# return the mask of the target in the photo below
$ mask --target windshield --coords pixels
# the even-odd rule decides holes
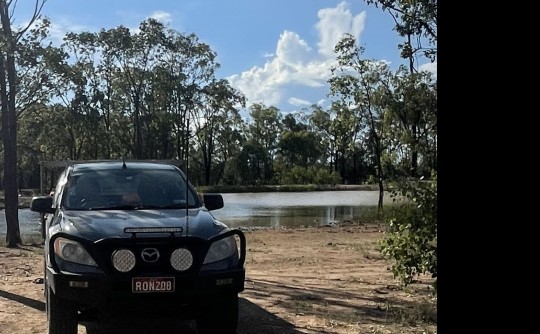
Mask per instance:
[[[62,205],[65,209],[74,210],[132,209],[173,208],[194,207],[199,206],[199,202],[196,198],[196,193],[190,188],[188,192],[188,200],[186,205],[186,181],[179,171],[170,170],[130,169],[113,169],[111,170],[100,170],[86,171],[79,173],[73,173],[69,176],[63,192]]]

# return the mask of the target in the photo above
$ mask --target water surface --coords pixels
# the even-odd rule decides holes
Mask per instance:
[[[378,197],[378,191],[355,191],[325,191],[303,192],[276,192],[254,193],[226,193],[222,194],[225,204],[224,208],[212,212],[215,218],[232,227],[293,227],[330,225],[339,221],[359,219],[368,211],[377,205]],[[39,214],[26,209],[19,209],[20,230],[22,235],[39,236]],[[5,235],[6,231],[5,215],[4,210],[0,210],[0,235]]]

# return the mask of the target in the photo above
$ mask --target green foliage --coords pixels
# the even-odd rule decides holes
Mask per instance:
[[[434,285],[436,290],[437,266],[437,179],[435,175],[432,181],[411,181],[401,182],[396,190],[390,192],[393,199],[398,203],[388,219],[387,237],[382,241],[382,254],[396,260],[391,269],[394,274],[405,286],[413,282],[415,277],[422,274],[430,274],[436,280]]]
[[[407,0],[366,0],[366,3],[375,5],[375,7],[379,7],[390,14],[395,23],[394,30],[406,40],[397,46],[401,51],[402,58],[410,58],[419,53],[433,61],[437,55],[437,0],[417,0],[413,1]]]
[[[326,184],[335,185],[341,183],[341,178],[338,172],[334,172],[330,173],[327,169],[323,168],[321,168],[316,172],[315,176],[314,181],[317,184]]]
[[[39,161],[50,160],[117,159],[189,159],[190,175],[196,185],[228,184],[233,185],[303,184],[330,185],[343,183],[358,184],[365,182],[369,175],[374,175],[373,183],[387,176],[414,176],[413,168],[419,173],[436,168],[436,82],[421,74],[411,75],[403,70],[393,73],[386,65],[362,58],[363,51],[352,37],[346,38],[335,48],[341,65],[334,69],[332,95],[337,98],[328,109],[315,105],[301,112],[284,114],[274,107],[256,103],[249,107],[251,121],[244,121],[240,116],[240,108],[245,107],[244,97],[224,80],[216,79],[217,55],[194,34],[184,35],[153,19],[141,22],[137,33],[123,26],[92,32],[67,33],[60,47],[43,47],[42,42],[48,35],[49,22],[45,20],[20,39],[18,63],[19,80],[18,97],[22,107],[18,108],[18,163],[21,170],[19,187],[39,187]]]

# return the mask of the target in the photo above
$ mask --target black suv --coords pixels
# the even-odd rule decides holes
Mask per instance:
[[[113,161],[74,164],[65,168],[59,177],[53,195],[33,197],[30,209],[44,214],[45,293],[49,334],[76,334],[79,321],[91,325],[103,319],[126,316],[165,316],[195,319],[200,333],[236,333],[238,319],[238,293],[244,290],[246,245],[244,234],[239,230],[231,229],[213,217],[209,211],[224,207],[221,194],[205,194],[200,197],[179,168],[169,164],[149,162],[131,162]]]

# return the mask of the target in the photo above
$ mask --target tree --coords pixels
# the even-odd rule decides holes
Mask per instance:
[[[320,145],[321,140],[315,132],[309,130],[307,125],[296,121],[292,114],[288,114],[283,120],[283,129],[279,138],[278,151],[281,157],[285,161],[285,165],[288,170],[296,167],[300,167],[306,170],[310,167],[314,166],[319,160],[322,155],[323,150]]]
[[[198,114],[194,119],[194,123],[196,130],[196,137],[202,156],[204,172],[204,181],[206,186],[212,182],[210,178],[216,151],[222,148],[215,146],[221,142],[218,139],[219,134],[224,132],[230,131],[226,128],[231,124],[226,121],[232,119],[239,119],[238,106],[244,106],[245,103],[243,95],[232,87],[227,80],[216,80],[211,82],[201,90],[203,97],[203,104],[194,110]]]
[[[399,35],[405,38],[405,43],[397,45],[401,52],[401,57],[409,60],[409,64],[411,72],[415,71],[415,57],[420,54],[434,61],[437,56],[437,0],[366,0],[367,4],[372,4],[389,13],[392,17],[395,23],[395,29]]]
[[[372,4],[389,13],[395,22],[395,29],[399,35],[405,39],[404,43],[399,44],[398,47],[401,51],[401,57],[408,60],[408,70],[411,76],[410,84],[414,86],[415,77],[418,71],[417,64],[419,58],[424,57],[433,62],[437,59],[437,0],[366,0],[367,4]],[[416,176],[419,156],[418,150],[420,137],[418,133],[422,131],[422,111],[413,104],[405,104],[400,108],[393,110],[398,114],[402,127],[406,128],[408,135],[409,148],[411,152],[410,159],[410,172],[412,176]]]
[[[361,160],[357,153],[359,153],[360,121],[355,113],[355,110],[337,101],[332,103],[331,108],[327,111],[323,110],[320,106],[314,106],[308,122],[318,131],[323,139],[322,146],[327,148],[330,162],[330,171],[337,171],[343,179],[342,181],[358,182],[361,177]]]
[[[387,127],[388,131],[389,148],[395,152],[401,168],[398,176],[408,176],[413,177],[428,176],[437,169],[436,160],[437,114],[437,85],[431,73],[427,72],[409,73],[404,67],[400,67],[390,83],[387,105],[388,109]]]
[[[329,81],[331,94],[341,98],[341,104],[348,108],[356,110],[356,116],[359,121],[359,129],[363,134],[374,157],[374,164],[377,169],[377,179],[379,190],[378,211],[382,212],[384,195],[384,178],[383,159],[385,134],[384,121],[387,110],[386,102],[391,74],[386,63],[362,58],[363,48],[357,47],[355,38],[348,33],[338,43],[335,48],[337,55],[338,65],[332,69],[332,76]]]
[[[390,110],[388,120],[395,143],[410,152],[410,162],[407,177],[417,175],[419,158],[423,156],[424,164],[431,169],[431,179],[428,183],[414,178],[401,180],[392,195],[406,200],[390,217],[387,237],[383,242],[383,253],[396,261],[392,268],[395,276],[405,285],[410,284],[415,276],[424,273],[431,273],[433,277],[437,278],[437,86],[430,76],[419,72],[416,66],[418,55],[424,56],[434,62],[437,56],[437,0],[366,0],[368,4],[380,5],[383,10],[389,12],[396,24],[395,29],[399,35],[405,38],[405,42],[397,46],[401,51],[401,57],[409,60],[408,75],[396,75],[393,87],[388,89],[388,105]]]
[[[279,135],[281,131],[281,114],[278,108],[272,107],[268,107],[260,103],[256,103],[250,106],[250,115],[252,120],[249,124],[249,130],[247,134],[250,139],[249,145],[245,148],[250,152],[243,155],[240,161],[249,162],[249,166],[243,166],[250,169],[255,167],[256,173],[251,173],[252,177],[251,183],[260,182],[267,184],[271,181],[274,169],[273,164],[276,152]],[[254,155],[255,151],[258,152]]]
[[[7,228],[6,241],[8,247],[16,247],[22,242],[20,234],[18,215],[18,191],[17,144],[17,116],[16,105],[18,81],[16,69],[17,44],[19,40],[39,17],[42,8],[46,0],[36,1],[36,3],[33,14],[26,26],[20,30],[12,30],[10,6],[13,2],[5,0],[0,0],[0,20],[1,24],[0,39],[0,95],[2,118],[2,136],[4,147],[4,175],[3,179],[5,203],[5,211]]]

